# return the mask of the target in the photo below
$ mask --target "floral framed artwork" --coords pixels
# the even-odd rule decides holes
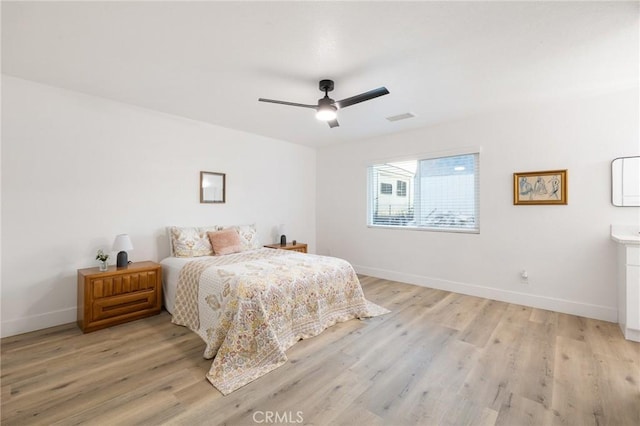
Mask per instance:
[[[567,205],[567,170],[554,170],[550,171],[513,173],[513,177],[514,205],[535,205],[554,204]]]

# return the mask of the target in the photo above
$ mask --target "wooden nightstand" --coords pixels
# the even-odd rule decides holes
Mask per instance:
[[[161,266],[154,262],[147,261],[132,263],[123,268],[109,267],[108,271],[100,272],[97,267],[78,270],[78,286],[77,313],[78,325],[85,333],[160,313],[162,305],[162,275]]]
[[[303,253],[307,253],[307,244],[303,243],[298,243],[294,245],[290,243],[285,244],[287,245],[274,244],[266,245],[264,247],[276,249],[280,249],[294,251]]]

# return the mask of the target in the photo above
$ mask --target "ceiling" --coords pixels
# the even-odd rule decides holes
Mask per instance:
[[[313,2],[2,2],[2,70],[5,74],[260,135],[316,147],[409,130],[492,110],[557,97],[586,96],[639,86],[638,2]],[[338,111],[340,126],[333,129],[315,119],[313,110],[258,102],[261,97],[313,105],[323,95],[318,89],[318,80],[326,78],[335,80],[334,100],[345,98],[385,85],[391,94]],[[412,112],[416,117],[391,123],[386,117]]]

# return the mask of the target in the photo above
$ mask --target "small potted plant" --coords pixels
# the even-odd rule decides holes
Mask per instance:
[[[99,266],[99,270],[102,271],[107,271],[108,267],[107,265],[107,261],[109,257],[109,255],[104,253],[101,249],[97,251],[96,259],[100,262]]]

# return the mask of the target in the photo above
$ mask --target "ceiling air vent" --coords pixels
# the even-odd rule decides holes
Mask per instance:
[[[386,118],[388,121],[393,122],[411,118],[415,117],[415,115],[411,113],[404,113],[399,115],[391,116]]]

